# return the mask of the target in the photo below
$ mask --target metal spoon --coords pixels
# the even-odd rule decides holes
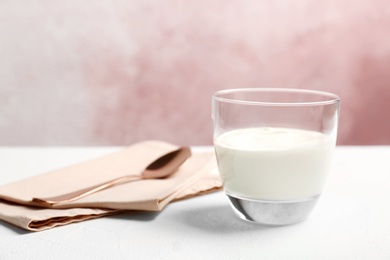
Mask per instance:
[[[96,192],[113,186],[119,184],[142,179],[156,179],[168,177],[176,171],[178,167],[182,165],[191,155],[191,151],[189,147],[182,147],[178,149],[168,153],[159,158],[146,167],[144,171],[139,175],[128,175],[117,178],[94,186],[86,188],[70,193],[48,198],[33,198],[32,201],[37,203],[43,206],[51,206],[62,203],[74,201]]]

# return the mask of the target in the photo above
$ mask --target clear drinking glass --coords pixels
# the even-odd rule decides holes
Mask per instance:
[[[324,187],[336,142],[339,112],[339,97],[330,93],[302,89],[249,88],[245,89],[229,89],[216,92],[212,97],[212,116],[214,128],[214,144],[220,175],[223,181],[224,190],[234,211],[240,218],[250,221],[267,225],[285,225],[297,223],[306,219],[316,204]]]

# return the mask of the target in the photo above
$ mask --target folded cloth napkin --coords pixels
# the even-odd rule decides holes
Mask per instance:
[[[76,201],[55,205],[50,208],[42,208],[32,201],[33,197],[45,198],[65,194],[88,187],[126,175],[133,174],[139,174],[153,161],[163,155],[178,148],[175,145],[159,141],[146,141],[132,145],[117,152],[98,158],[39,175],[12,183],[0,186],[0,219],[28,230],[37,231],[48,229],[54,227],[113,214],[126,210],[160,211],[170,202],[202,194],[220,189],[222,185],[218,175],[214,174],[216,167],[216,160],[213,152],[202,152],[192,153],[191,157],[172,175],[165,179],[156,179],[140,180],[117,185],[87,196]]]

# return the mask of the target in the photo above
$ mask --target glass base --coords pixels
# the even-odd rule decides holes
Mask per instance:
[[[281,225],[288,225],[298,223],[305,220],[307,218],[317,202],[320,196],[311,197],[307,199],[295,201],[271,201],[257,200],[237,197],[227,194],[234,212],[242,219],[253,222],[265,225],[272,225],[276,226]]]

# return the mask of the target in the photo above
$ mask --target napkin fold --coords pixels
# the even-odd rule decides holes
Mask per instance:
[[[50,208],[43,208],[31,201],[33,197],[51,197],[68,193],[77,190],[88,187],[126,175],[133,174],[139,174],[154,160],[171,151],[175,150],[179,147],[169,143],[158,141],[147,141],[134,144],[117,152],[101,157],[5,185],[0,186],[0,219],[25,229],[33,231],[40,231],[54,227],[110,215],[124,211],[131,210],[160,211],[170,202],[199,195],[220,189],[222,184],[215,171],[217,167],[213,151],[192,153],[191,157],[172,175],[165,179],[156,179],[140,180],[117,185],[87,196],[76,201],[56,205]]]

